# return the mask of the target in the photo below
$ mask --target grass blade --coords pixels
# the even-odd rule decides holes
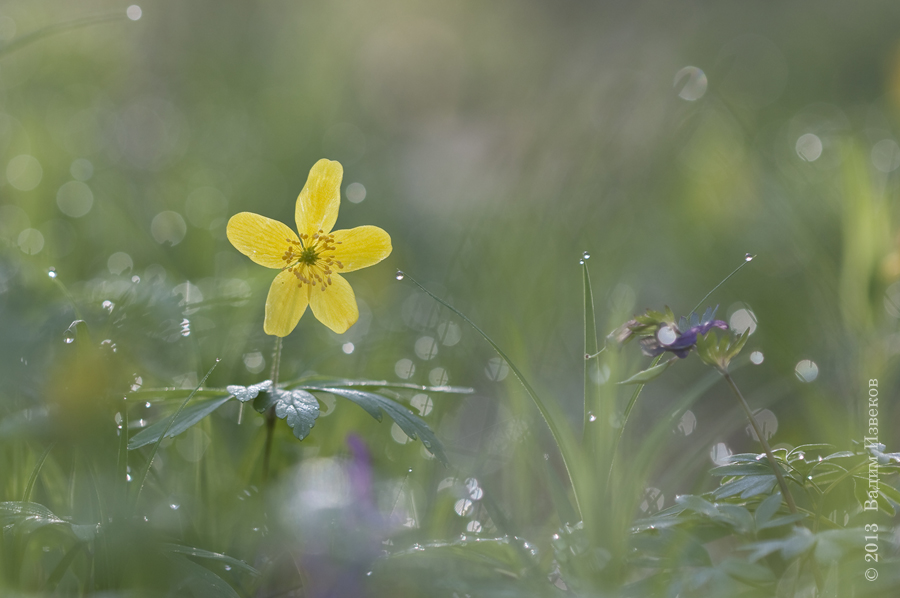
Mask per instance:
[[[202,386],[217,366],[220,360],[217,358],[214,364],[199,383],[197,387],[187,397],[176,412],[171,417],[165,429],[154,444],[148,457],[144,468],[139,479],[129,513],[133,515],[138,503],[142,489],[160,445],[166,434],[191,399]]]

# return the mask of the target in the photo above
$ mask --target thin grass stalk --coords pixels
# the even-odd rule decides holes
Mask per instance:
[[[583,504],[588,504],[584,501],[585,495],[585,490],[582,486],[581,476],[576,475],[576,467],[580,464],[578,448],[572,442],[571,433],[566,434],[557,422],[549,407],[528,382],[524,375],[508,356],[488,335],[463,313],[438,297],[412,277],[402,272],[398,272],[398,279],[406,278],[430,297],[460,317],[474,329],[497,353],[508,365],[537,408],[548,427],[561,455],[570,482],[572,486],[576,509],[580,517],[584,517]]]
[[[760,427],[742,394],[734,382],[727,370],[721,368],[720,372],[737,398],[751,424],[756,435],[763,447],[780,488],[787,504],[792,514],[798,513],[796,505],[768,443],[764,436]]]

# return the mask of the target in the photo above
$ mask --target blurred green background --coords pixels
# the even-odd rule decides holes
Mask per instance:
[[[311,373],[474,387],[472,396],[405,396],[437,431],[460,475],[481,478],[501,510],[522,529],[551,529],[541,454],[554,454],[548,434],[504,363],[460,320],[393,275],[406,271],[480,324],[580,429],[582,412],[583,325],[580,257],[588,250],[600,336],[647,307],[685,313],[751,253],[757,257],[707,301],[736,328],[755,327],[746,350],[762,354],[734,374],[754,408],[765,409],[772,443],[830,442],[847,449],[863,435],[866,380],[881,380],[883,442],[895,451],[897,320],[900,316],[897,117],[900,106],[900,5],[892,1],[779,3],[523,1],[467,2],[334,0],[330,2],[144,1],[138,11],[112,1],[6,0],[0,8],[0,44],[45,27],[93,15],[115,14],[120,19],[61,32],[0,56],[0,405],[4,500],[16,500],[41,448],[51,437],[90,454],[97,437],[115,432],[112,418],[92,415],[96,378],[123,390],[139,376],[144,387],[193,387],[219,356],[212,385],[251,384],[268,376],[273,340],[262,333],[263,306],[272,273],[241,256],[225,239],[225,223],[233,213],[250,210],[291,224],[295,199],[316,159],[340,160],[345,174],[338,229],[373,223],[392,234],[394,252],[384,263],[349,276],[360,303],[361,319],[345,336],[332,334],[308,314],[286,342],[282,379]],[[412,519],[409,543],[470,532],[478,510],[458,516],[437,487],[451,475],[387,421],[380,425],[350,404],[338,403],[301,444],[282,429],[277,462],[286,485],[300,469],[337,463],[313,458],[347,455],[346,433],[360,434],[371,450],[387,512],[403,511]],[[171,487],[155,496],[163,512],[171,495],[183,503],[221,500],[217,492],[253,482],[263,431],[237,421],[237,408],[222,411],[164,451]],[[675,430],[647,485],[660,489],[668,506],[675,493],[712,487],[704,472],[725,453],[757,450],[722,383],[701,396]],[[646,388],[627,436],[633,446],[670,403],[705,374],[699,360],[689,359]],[[80,316],[117,351],[93,373],[72,365],[63,331]],[[239,535],[187,508],[176,523],[220,551],[237,553]],[[77,490],[45,481],[35,498],[74,518]],[[610,386],[648,363],[630,346],[612,369],[596,374]],[[57,404],[68,419],[26,427],[9,418]],[[80,312],[46,274],[52,266]],[[78,466],[61,459],[58,477]]]

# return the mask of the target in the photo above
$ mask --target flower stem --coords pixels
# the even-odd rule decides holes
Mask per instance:
[[[266,436],[263,463],[263,482],[268,479],[271,450],[274,432],[274,427],[276,419],[275,407],[273,404],[266,412]],[[277,391],[282,348],[282,337],[276,337],[271,374],[271,379],[272,383],[271,392],[275,393]]]
[[[760,427],[742,394],[727,371],[723,367],[720,371],[744,410],[758,439],[763,447],[786,502],[792,514],[796,514],[798,511],[795,503],[769,445],[762,432]]]

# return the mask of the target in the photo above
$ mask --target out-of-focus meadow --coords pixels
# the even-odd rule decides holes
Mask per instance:
[[[734,376],[776,448],[823,442],[853,452],[866,433],[868,380],[880,380],[880,441],[897,451],[896,356],[900,349],[900,219],[898,213],[900,81],[900,6],[895,2],[520,2],[147,0],[134,8],[112,1],[6,0],[0,12],[0,502],[29,500],[61,519],[30,540],[20,530],[4,535],[0,592],[156,591],[200,595],[394,596],[433,595],[548,595],[567,586],[550,538],[565,523],[567,475],[547,427],[507,364],[464,320],[394,274],[400,268],[479,325],[581,437],[585,379],[602,387],[610,406],[599,436],[616,435],[632,387],[615,384],[651,363],[634,347],[604,354],[586,377],[581,255],[590,271],[599,338],[648,307],[685,314],[750,254],[757,256],[707,300],[733,329],[752,331]],[[344,335],[333,334],[308,313],[284,343],[281,380],[317,375],[474,389],[469,395],[398,389],[392,397],[409,406],[437,433],[451,465],[445,467],[387,417],[380,423],[341,397],[319,392],[320,420],[301,442],[278,420],[270,476],[263,480],[264,418],[233,400],[177,437],[163,441],[136,507],[119,479],[145,465],[137,449],[123,463],[122,428],[134,434],[180,405],[147,389],[194,389],[219,357],[206,386],[249,385],[269,378],[274,344],[261,325],[272,272],[241,256],[226,240],[225,223],[236,212],[251,211],[288,223],[311,166],[323,156],[343,163],[344,177],[338,229],[373,223],[391,233],[394,253],[381,264],[348,276],[359,302],[360,320]],[[719,483],[706,472],[732,454],[760,451],[725,383],[709,381],[703,363],[691,357],[646,386],[628,422],[618,456],[622,470],[678,399],[697,393],[657,443],[633,502],[614,506],[633,519],[673,506],[675,495],[711,491]],[[458,542],[461,536],[504,537],[551,578],[543,590],[520,571],[470,573],[480,554],[456,543],[459,559],[392,561],[387,554],[426,552],[438,542]],[[49,26],[105,15],[115,19],[56,31],[30,42],[25,36]],[[885,532],[880,549],[887,558],[900,541]],[[113,520],[100,548],[95,527]]]

